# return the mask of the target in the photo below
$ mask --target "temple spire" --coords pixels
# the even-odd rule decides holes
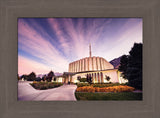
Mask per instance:
[[[89,44],[89,52],[90,58],[92,56],[91,53],[91,44]]]

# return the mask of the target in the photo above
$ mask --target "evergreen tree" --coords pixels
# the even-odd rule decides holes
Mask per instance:
[[[139,43],[135,43],[133,47],[129,53],[130,54],[128,60],[127,73],[126,71],[127,75],[127,78],[129,82],[129,85],[134,87],[138,89],[141,89],[142,91],[142,45],[141,43],[137,44]]]
[[[43,82],[44,81],[46,80],[46,76],[45,74],[42,78]]]
[[[128,62],[128,55],[124,55],[121,57],[120,64],[119,68],[118,68],[121,73],[122,71],[122,77],[125,78],[126,78],[127,72],[126,74]]]
[[[48,73],[47,80],[49,82],[53,79],[51,78],[55,76],[53,71],[51,71]]]
[[[23,75],[22,74],[21,79],[24,78],[24,80],[28,80],[29,79],[28,75]]]
[[[136,88],[137,89],[143,90],[142,89],[142,44],[140,43],[135,43],[132,49],[130,50],[129,55],[123,55],[120,61],[119,72],[120,70],[122,72],[122,76],[127,79],[128,79],[128,85]]]
[[[36,78],[36,74],[33,72],[31,72],[28,76],[27,82],[28,81],[34,81]]]

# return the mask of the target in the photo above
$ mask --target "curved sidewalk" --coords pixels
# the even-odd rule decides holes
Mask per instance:
[[[60,87],[55,88],[46,90],[38,90],[34,89],[29,83],[31,82],[23,81],[25,82],[18,82],[18,100],[23,101],[76,101],[76,99],[74,93],[77,87],[76,85],[64,85]]]

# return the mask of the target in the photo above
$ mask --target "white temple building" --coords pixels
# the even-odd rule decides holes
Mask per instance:
[[[57,81],[62,82],[68,83],[69,82],[77,83],[79,82],[78,77],[82,78],[86,78],[87,74],[88,75],[92,77],[92,82],[95,83],[110,83],[108,82],[116,83],[124,83],[128,82],[119,75],[121,75],[121,71],[120,73],[117,68],[114,68],[114,66],[102,57],[98,57],[92,56],[91,49],[91,45],[89,45],[89,57],[86,57],[75,61],[70,63],[69,65],[68,72],[64,72],[63,77],[61,76],[60,75],[57,79]],[[109,76],[111,80],[107,81],[106,77]],[[60,80],[62,81],[59,81]]]

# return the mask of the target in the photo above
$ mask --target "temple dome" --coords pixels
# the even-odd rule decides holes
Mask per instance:
[[[72,62],[69,64],[69,72],[77,72],[92,71],[105,70],[110,69],[114,69],[114,66],[106,60],[105,59],[101,57],[97,57],[93,56],[94,57],[89,57],[83,58],[79,60]]]

